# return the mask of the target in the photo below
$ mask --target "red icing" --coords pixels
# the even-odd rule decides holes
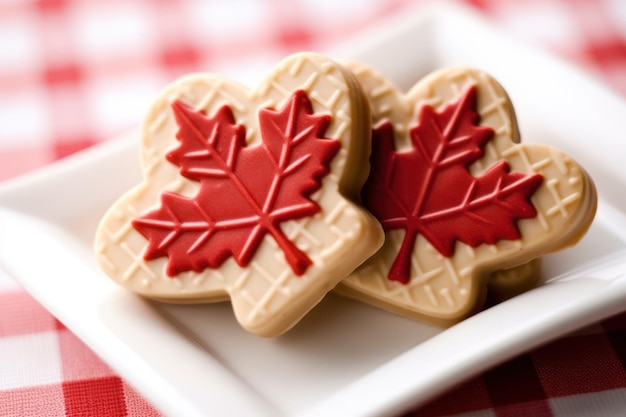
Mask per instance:
[[[536,217],[536,211],[529,199],[542,182],[542,175],[536,174],[510,173],[507,161],[500,161],[477,178],[468,172],[468,166],[483,156],[483,146],[493,138],[493,130],[479,125],[479,116],[476,111],[476,87],[470,87],[454,102],[448,104],[439,113],[429,106],[423,106],[419,113],[417,123],[410,131],[412,149],[400,152],[395,150],[393,127],[387,121],[374,129],[370,176],[364,188],[363,197],[365,204],[379,220],[385,230],[404,229],[406,233],[396,258],[388,274],[389,279],[406,283],[410,280],[411,257],[418,234],[423,235],[440,254],[451,258],[457,240],[474,247],[484,243],[493,244],[503,239],[517,240],[521,237],[516,220]]]
[[[134,220],[133,225],[149,242],[143,257],[147,260],[168,256],[167,272],[171,277],[188,270],[199,272],[208,267],[217,268],[231,255],[241,267],[249,264],[266,233],[270,234],[284,253],[286,260],[296,275],[302,275],[313,262],[289,240],[279,226],[282,222],[310,216],[320,211],[319,207],[309,196],[321,187],[321,180],[329,171],[330,163],[340,148],[339,141],[322,137],[330,121],[330,116],[313,114],[311,104],[305,92],[297,90],[280,111],[263,109],[259,111],[261,144],[246,147],[244,126],[237,125],[229,106],[222,107],[211,118],[177,101],[172,106],[179,129],[177,136],[180,145],[167,155],[167,159],[181,168],[180,173],[185,177],[200,182],[200,189],[196,197],[190,198],[171,193],[162,193],[160,207]]]

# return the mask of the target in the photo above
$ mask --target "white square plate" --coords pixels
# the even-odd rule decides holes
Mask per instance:
[[[166,415],[197,415],[370,416],[394,413],[427,400],[476,373],[557,336],[626,309],[626,174],[623,170],[626,143],[618,137],[626,129],[626,103],[597,82],[553,58],[510,41],[468,11],[448,6],[431,9],[384,24],[331,56],[363,60],[384,71],[406,89],[427,72],[443,66],[459,64],[475,66],[492,74],[505,86],[515,104],[524,141],[552,144],[568,152],[591,172],[598,187],[600,198],[598,215],[586,238],[576,247],[544,259],[544,281],[539,288],[491,308],[445,331],[430,327],[357,303],[330,295],[287,335],[274,339],[262,339],[246,333],[236,324],[228,303],[194,306],[168,306],[138,298],[114,284],[97,268],[91,247],[96,224],[110,204],[140,179],[136,135],[109,142],[0,187],[0,265]]]

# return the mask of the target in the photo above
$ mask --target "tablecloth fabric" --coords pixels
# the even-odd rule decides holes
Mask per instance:
[[[178,0],[100,1],[41,0],[36,1],[0,0],[0,180],[8,179],[105,140],[136,125],[153,97],[163,86],[184,73],[204,70],[234,72],[252,62],[274,62],[287,54],[301,50],[323,50],[392,15],[418,11],[427,1],[391,0],[300,0],[285,2],[277,0],[187,1]],[[587,328],[518,357],[475,378],[408,414],[418,416],[462,415],[467,416],[626,416],[626,313]],[[0,271],[0,416],[158,416],[158,412],[6,274]],[[619,0],[501,0],[467,0],[463,1],[509,34],[568,59],[622,94],[626,94],[626,2]]]

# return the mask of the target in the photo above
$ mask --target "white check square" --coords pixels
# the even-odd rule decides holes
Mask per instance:
[[[44,332],[10,337],[0,338],[0,390],[8,390],[38,385],[54,384],[59,383],[63,380],[62,376],[61,361],[57,331]]]

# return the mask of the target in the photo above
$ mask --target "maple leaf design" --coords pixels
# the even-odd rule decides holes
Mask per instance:
[[[296,275],[302,275],[313,262],[281,230],[280,223],[313,215],[321,209],[309,196],[321,187],[321,179],[330,172],[329,165],[341,147],[338,140],[325,138],[324,134],[330,121],[330,115],[314,115],[311,103],[305,91],[295,91],[280,110],[262,109],[258,112],[261,143],[248,147],[245,140],[245,127],[237,124],[230,108],[224,105],[211,118],[179,101],[174,102],[172,106],[179,129],[176,136],[180,145],[165,156],[169,161],[180,167],[180,175],[200,183],[198,194],[190,198],[171,193],[162,193],[160,207],[134,220],[132,224],[149,241],[143,257],[147,260],[168,256],[167,272],[171,277],[188,270],[199,272],[208,267],[217,268],[231,255],[240,266],[248,265],[266,234],[270,234],[284,253],[286,260]]]
[[[479,125],[479,116],[476,110],[476,87],[470,87],[462,93],[457,101],[448,104],[438,112],[430,106],[424,105],[419,112],[416,125],[409,132],[412,148],[407,151],[396,151],[393,128],[389,122],[383,122],[373,130],[373,138],[370,176],[363,190],[363,202],[378,219],[385,230],[404,229],[405,233],[401,246],[388,274],[388,279],[408,283],[410,278],[411,258],[417,236],[423,235],[438,252],[447,257],[453,256],[456,240],[476,248],[483,243],[494,244],[503,239],[517,240],[521,237],[516,220],[535,217],[537,213],[529,198],[543,181],[542,175],[511,172],[505,160],[495,164],[480,176],[473,176],[468,170],[469,165],[484,156],[483,148],[494,136],[493,129]]]

